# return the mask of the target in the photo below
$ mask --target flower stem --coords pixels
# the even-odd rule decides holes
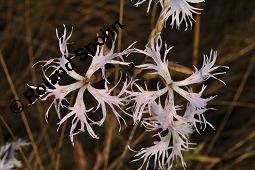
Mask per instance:
[[[163,28],[165,21],[165,17],[164,19],[165,14],[167,11],[169,9],[171,0],[164,0],[163,3],[163,7],[159,17],[155,26],[150,35],[149,40],[151,40],[153,38],[158,39],[156,38],[160,35]]]

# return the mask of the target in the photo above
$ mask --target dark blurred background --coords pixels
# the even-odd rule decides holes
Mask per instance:
[[[77,136],[74,148],[69,139],[69,133],[70,123],[65,124],[57,133],[57,125],[58,119],[53,108],[50,113],[49,124],[45,122],[44,115],[51,101],[42,102],[29,106],[25,106],[24,115],[11,113],[9,106],[10,102],[15,99],[15,95],[24,100],[22,93],[27,90],[27,84],[38,85],[41,81],[42,73],[39,67],[31,68],[32,64],[40,60],[46,60],[60,56],[55,30],[57,28],[62,32],[64,23],[69,31],[74,28],[69,47],[70,52],[94,40],[100,29],[110,25],[119,19],[120,1],[114,0],[41,0],[0,0],[0,50],[1,54],[0,83],[0,113],[1,117],[0,130],[0,144],[13,140],[13,137],[20,137],[29,139],[24,123],[26,117],[33,136],[38,153],[34,152],[34,146],[25,151],[29,164],[36,170],[41,166],[35,158],[39,155],[45,170],[100,169],[136,169],[143,162],[135,163],[130,163],[134,153],[125,149],[128,139],[132,138],[130,145],[137,149],[150,143],[149,133],[144,133],[144,129],[137,127],[134,131],[132,120],[126,122],[131,126],[125,127],[118,133],[118,124],[109,116],[104,126],[96,129],[101,139],[97,140],[92,139],[86,132]],[[249,0],[208,0],[200,5],[203,9],[202,14],[193,17],[200,21],[193,24],[193,28],[185,31],[185,27],[181,27],[180,30],[172,29],[168,22],[163,30],[162,38],[170,46],[174,46],[169,55],[168,60],[192,68],[192,65],[202,66],[203,54],[208,54],[212,48],[218,51],[218,64],[230,66],[226,75],[220,77],[228,84],[226,86],[216,81],[210,81],[205,95],[219,95],[216,99],[210,102],[210,107],[217,108],[217,111],[207,111],[206,118],[215,126],[215,130],[208,128],[200,134],[195,133],[191,138],[192,142],[197,142],[197,150],[191,150],[183,155],[188,165],[187,169],[200,170],[210,169],[215,170],[255,170],[255,118],[254,114],[255,108],[255,71],[254,67],[255,61],[255,1]],[[133,41],[138,41],[136,47],[143,48],[155,23],[153,19],[158,17],[160,10],[152,7],[149,13],[146,13],[147,7],[146,3],[136,8],[130,0],[122,1],[124,4],[123,21],[125,28],[122,35],[122,49],[127,48]],[[81,71],[86,70],[90,61],[81,62]],[[139,64],[144,58],[132,55],[131,58]],[[182,169],[178,162],[172,169]],[[176,72],[176,76],[185,77],[186,76]],[[27,169],[26,164],[23,169]]]

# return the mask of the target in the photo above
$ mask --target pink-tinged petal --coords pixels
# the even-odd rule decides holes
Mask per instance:
[[[114,53],[115,47],[116,36],[115,35],[115,39],[112,44],[111,50],[106,54],[104,54],[104,46],[100,47],[101,46],[97,46],[97,50],[94,56],[93,57],[91,64],[87,71],[85,75],[88,79],[98,70],[101,69],[102,71],[103,77],[105,74],[105,65],[108,64],[115,64],[128,65],[129,63],[122,61],[113,60],[119,56],[121,60],[122,58],[120,57],[128,55],[134,50],[130,48],[134,43],[129,46],[128,48],[123,51],[118,53]]]
[[[193,0],[171,0],[167,11],[165,15],[165,20],[169,20],[167,19],[171,18],[171,24],[169,24],[173,27],[175,26],[179,29],[182,22],[185,22],[186,30],[190,24],[191,27],[192,25],[192,21],[194,21],[192,14],[200,14],[200,11],[203,9],[197,8],[188,3],[198,3],[202,1],[200,0],[199,1]]]
[[[67,41],[69,40],[71,36],[73,31],[73,26],[72,29],[69,35],[67,36],[66,32],[66,28],[64,24],[63,27],[64,25],[64,31],[62,36],[60,37],[58,33],[58,31],[56,28],[56,35],[59,41],[59,48],[61,52],[62,56],[67,57],[68,57],[68,53],[69,55],[67,46],[68,42]]]
[[[225,84],[225,82],[217,78],[216,75],[219,75],[227,73],[225,72],[219,72],[211,73],[220,67],[229,69],[228,68],[227,66],[214,66],[217,58],[217,51],[213,51],[211,50],[209,57],[206,55],[204,55],[204,61],[201,69],[199,71],[195,66],[195,72],[190,76],[184,80],[175,82],[173,83],[177,86],[185,86],[198,83],[201,83],[209,79],[209,78],[213,78]]]
[[[167,0],[166,3],[162,0],[155,0],[154,2],[160,5],[162,9],[164,7],[165,10],[163,16],[165,20],[166,23],[168,21],[166,20],[171,20],[171,24],[169,24],[173,27],[177,27],[179,29],[182,22],[185,22],[186,28],[187,29],[189,25],[192,26],[192,21],[194,20],[192,15],[195,14],[200,14],[200,12],[202,9],[194,7],[196,3],[204,2],[204,0]],[[147,0],[138,0],[138,1],[135,5],[137,6],[145,2],[147,2]],[[152,0],[149,0],[147,11],[148,13],[149,11],[151,6]],[[163,3],[164,3],[164,5],[163,7]],[[167,6],[165,6],[165,5],[169,5]]]
[[[184,123],[179,121],[175,121],[175,122],[172,129],[169,130],[169,135],[171,135],[172,139],[172,144],[173,144],[172,148],[171,153],[167,159],[166,164],[168,168],[171,168],[173,164],[173,163],[178,157],[179,159],[180,157],[183,168],[187,167],[186,166],[186,164],[181,153],[187,151],[192,148],[190,146],[190,145],[194,145],[194,143],[190,143],[189,140],[189,136],[193,131],[191,125],[187,124],[189,123]]]
[[[139,89],[140,92],[127,91],[127,92],[132,99],[133,99],[135,103],[133,107],[133,118],[135,123],[140,122],[142,116],[146,109],[148,109],[151,114],[151,107],[155,100],[167,92],[169,90],[166,88],[164,88],[157,91],[145,91],[143,88],[139,87],[136,83],[132,83]]]
[[[174,91],[175,91],[180,94],[180,95],[186,99],[195,107],[199,109],[205,108],[207,106],[207,102],[211,100],[215,97],[217,96],[213,96],[208,98],[202,98],[201,96],[203,91],[205,90],[206,86],[203,86],[202,90],[198,93],[188,92],[177,86],[173,85],[172,87]]]
[[[198,130],[197,124],[201,125],[200,126],[200,130],[203,126],[204,127],[203,130],[205,130],[207,125],[208,125],[212,128],[214,129],[213,125],[207,121],[204,115],[204,113],[208,110],[215,110],[212,108],[208,108],[210,109],[206,108],[198,109],[189,103],[188,103],[186,107],[186,110],[183,117],[187,119],[187,121],[191,123],[195,128],[198,133],[200,133],[199,128]]]
[[[77,82],[69,85],[63,86],[59,86],[57,83],[54,87],[56,88],[54,89],[47,89],[47,91],[45,95],[40,99],[42,100],[46,100],[48,97],[53,96],[54,96],[54,99],[47,111],[46,113],[46,117],[47,119],[48,115],[49,110],[53,104],[54,102],[54,105],[59,117],[60,117],[60,110],[63,106],[64,107],[62,103],[65,99],[66,101],[65,97],[71,92],[82,87],[85,84],[81,81],[79,81]]]
[[[77,134],[85,131],[85,126],[86,128],[91,137],[98,139],[98,137],[95,133],[90,124],[92,123],[95,124],[88,117],[87,113],[91,111],[92,109],[87,110],[85,105],[83,97],[84,97],[84,91],[86,90],[87,86],[84,86],[80,88],[78,93],[76,99],[75,103],[73,107],[69,107],[70,112],[64,116],[58,124],[59,124],[59,126],[63,123],[69,118],[73,116],[72,124],[70,132],[70,138],[73,144],[73,137]],[[75,131],[77,128],[78,123],[80,123],[80,129],[75,132]]]
[[[143,51],[139,49],[134,49],[134,52],[143,54],[150,57],[152,60],[153,58],[153,62],[154,63],[144,64],[137,66],[143,69],[151,69],[156,71],[156,74],[160,75],[164,80],[165,80],[166,84],[171,84],[172,82],[171,76],[168,67],[168,60],[166,59],[169,52],[172,48],[173,47],[167,48],[167,46],[165,43],[165,49],[163,59],[162,61],[160,52],[162,47],[162,40],[160,36],[157,38],[157,40],[151,39],[151,40],[147,45],[144,51]]]
[[[54,74],[54,72],[59,70],[59,69],[63,70],[71,77],[76,80],[81,81],[79,80],[84,80],[84,77],[80,75],[76,72],[73,70],[69,71],[71,70],[73,66],[70,66],[70,61],[72,60],[72,57],[69,57],[68,49],[67,44],[69,44],[68,41],[70,39],[72,32],[68,35],[67,34],[66,28],[64,24],[64,31],[62,36],[61,37],[58,33],[58,31],[56,28],[56,34],[59,41],[59,48],[62,55],[60,56],[62,57],[54,58],[49,60],[41,61],[36,62],[33,66],[39,63],[43,63],[45,64],[41,65],[44,73],[49,76],[53,74]],[[66,68],[67,65],[69,68],[71,69],[68,69]],[[68,62],[69,64],[67,64]],[[73,31],[73,28],[72,29]]]
[[[96,110],[100,107],[101,107],[103,116],[101,120],[100,121],[100,125],[104,123],[107,114],[106,105],[106,104],[110,107],[117,119],[117,120],[121,126],[120,119],[122,119],[125,124],[125,121],[120,114],[116,109],[123,111],[121,107],[123,107],[125,104],[127,99],[124,95],[124,97],[121,97],[121,95],[115,96],[113,96],[109,93],[111,93],[113,89],[108,89],[107,84],[106,82],[105,85],[105,89],[97,89],[88,84],[88,90],[95,99],[97,100],[98,104]],[[124,89],[120,92],[123,94]]]
[[[158,130],[163,131],[168,129],[172,127],[174,123],[174,120],[182,120],[182,117],[178,115],[176,111],[179,110],[180,110],[178,106],[176,108],[172,103],[167,100],[166,101],[165,106],[163,109],[162,105],[155,102],[152,103],[151,108],[152,116],[145,118],[143,118],[142,123],[147,130],[154,131]]]

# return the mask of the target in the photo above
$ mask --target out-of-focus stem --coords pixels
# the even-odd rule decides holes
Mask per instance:
[[[201,15],[197,14],[195,18],[196,21],[194,27],[194,33],[193,48],[193,65],[196,66],[198,65],[199,61],[199,52],[200,36],[200,31],[201,19]],[[197,6],[197,8],[200,8],[201,7],[201,3],[198,3]]]

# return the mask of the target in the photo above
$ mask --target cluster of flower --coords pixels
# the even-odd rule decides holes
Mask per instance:
[[[135,123],[140,123],[149,131],[153,131],[154,136],[158,137],[153,146],[141,149],[135,156],[137,161],[143,158],[143,163],[140,170],[145,162],[148,169],[150,160],[154,156],[154,166],[162,169],[171,167],[175,159],[180,158],[184,167],[186,166],[181,153],[191,148],[192,143],[189,142],[189,136],[195,129],[198,133],[200,128],[208,126],[214,127],[205,119],[204,114],[206,110],[211,109],[206,107],[208,102],[215,97],[203,98],[202,94],[207,87],[203,85],[201,91],[197,93],[192,91],[190,86],[194,84],[203,83],[210,78],[216,79],[225,84],[222,80],[219,80],[216,76],[226,72],[214,72],[220,67],[229,68],[224,66],[214,66],[217,56],[217,51],[211,51],[210,56],[204,55],[204,61],[201,69],[196,68],[191,76],[181,81],[174,81],[170,74],[167,56],[172,47],[168,48],[166,44],[163,53],[161,52],[162,48],[162,40],[159,35],[156,39],[152,38],[143,50],[138,49],[133,47],[133,44],[123,51],[115,54],[115,39],[110,50],[106,53],[103,46],[97,46],[97,50],[87,71],[83,76],[74,71],[68,71],[68,75],[76,81],[68,85],[60,85],[56,83],[53,89],[48,89],[46,93],[40,100],[45,100],[52,95],[54,99],[46,113],[47,119],[50,108],[54,105],[60,119],[59,126],[72,116],[72,125],[70,131],[70,138],[72,142],[75,135],[86,130],[93,138],[98,138],[91,125],[103,125],[107,112],[107,107],[114,113],[120,125],[120,119],[125,122],[121,115],[123,113],[132,116]],[[117,95],[113,95],[113,90],[119,87],[122,79],[110,89],[109,82],[105,75],[105,65],[110,64],[129,65],[130,63],[124,61],[123,57],[127,57],[130,53],[138,53],[150,57],[152,62],[139,65],[137,67],[143,70],[154,70],[153,74],[159,75],[163,81],[159,80],[158,85],[156,90],[149,90],[145,83],[145,88],[138,85],[138,80],[126,78],[122,85]],[[197,9],[189,5],[188,2],[199,2],[202,0],[172,0],[165,15],[166,18],[172,15],[172,25],[179,26],[183,20],[187,23],[186,19],[190,20]],[[62,56],[58,58],[47,61],[42,65],[45,78],[48,79],[53,72],[48,70],[49,67],[54,68],[54,71],[64,66],[66,58],[69,54],[67,48],[67,39],[65,34],[62,36],[57,36],[59,40],[59,45]],[[63,102],[68,94],[78,90],[73,107],[67,107],[68,111],[67,115],[61,115],[61,108],[64,107]],[[102,73],[102,77],[105,82],[104,90],[93,87],[92,81],[95,74],[100,69]],[[98,104],[95,108],[87,108],[84,101],[84,94],[86,90],[95,98]],[[178,94],[187,100],[186,108],[175,104],[174,92]],[[100,108],[103,116],[100,121],[95,121],[90,118],[89,113],[94,112]],[[122,109],[128,104],[132,104],[132,115],[126,109]],[[136,4],[139,5],[147,0],[141,0]],[[162,6],[163,0],[159,0]],[[185,91],[183,87],[188,87]]]

